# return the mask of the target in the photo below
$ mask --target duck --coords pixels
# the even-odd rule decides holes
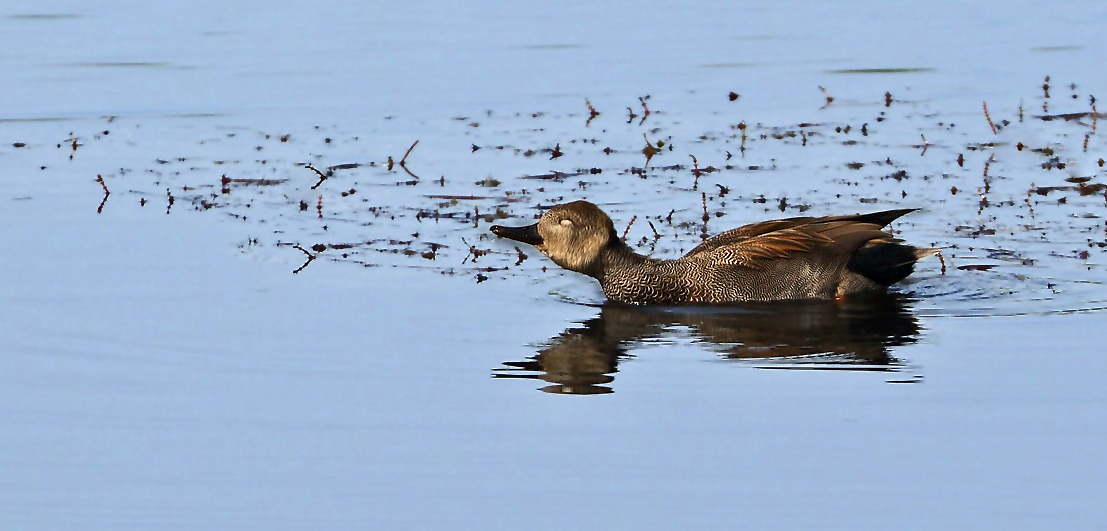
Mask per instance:
[[[912,246],[895,237],[884,228],[899,217],[919,209],[898,209],[854,215],[785,218],[755,223],[732,229],[707,239],[678,259],[660,259],[638,254],[620,238],[610,217],[595,204],[581,200],[552,206],[533,224],[520,227],[493,225],[489,230],[497,236],[531,245],[559,267],[596,278],[608,300],[629,304],[672,305],[806,299],[838,300],[855,295],[879,293],[913,273],[916,261],[937,253],[938,249]]]

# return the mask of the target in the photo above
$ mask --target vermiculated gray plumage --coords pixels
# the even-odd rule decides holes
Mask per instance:
[[[664,261],[637,254],[619,238],[611,219],[596,206],[583,200],[552,207],[535,225],[518,228],[492,226],[494,234],[532,244],[559,266],[597,278],[606,296],[615,301],[638,304],[671,304],[814,298],[831,299],[858,293],[880,291],[911,274],[915,261],[938,251],[904,244],[882,228],[913,209],[894,210],[851,216],[801,217],[762,222],[740,227],[707,239],[682,258]]]

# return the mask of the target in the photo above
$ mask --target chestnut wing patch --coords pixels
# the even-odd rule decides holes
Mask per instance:
[[[878,231],[896,219],[917,209],[897,209],[866,214],[822,217],[797,217],[761,222],[739,227],[722,233],[706,240],[689,252],[685,257],[691,257],[697,254],[714,250],[719,248],[738,244],[756,237],[792,229],[802,230],[806,232],[839,231],[844,227],[879,232],[868,239],[891,236]],[[832,234],[827,236],[836,239]],[[795,239],[802,240],[798,235]]]
[[[769,262],[793,257],[798,254],[817,252],[825,256],[839,256],[845,259],[858,248],[871,240],[892,240],[891,236],[877,224],[846,221],[830,221],[809,224],[794,228],[787,228],[731,241],[689,253],[689,257],[699,254],[704,254],[700,258],[715,262],[719,265],[738,265],[755,269],[763,269]]]
[[[790,218],[756,223],[729,230],[706,240],[690,251],[686,256],[690,257],[697,254],[726,246],[738,244],[755,237],[784,230],[805,224],[815,220],[815,218]]]

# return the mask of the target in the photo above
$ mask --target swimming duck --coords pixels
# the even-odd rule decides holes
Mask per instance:
[[[880,292],[911,274],[918,259],[937,253],[937,249],[915,247],[904,243],[882,228],[915,209],[900,209],[857,215],[789,218],[750,224],[708,238],[681,258],[672,260],[651,258],[636,253],[619,237],[612,220],[598,206],[586,201],[576,201],[551,207],[537,223],[522,227],[491,226],[491,233],[532,245],[560,267],[596,278],[609,300],[634,304],[679,304],[814,298],[837,299],[853,294]]]

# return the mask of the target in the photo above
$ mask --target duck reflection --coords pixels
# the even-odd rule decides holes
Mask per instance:
[[[889,348],[916,342],[922,330],[910,309],[911,300],[904,295],[890,294],[878,298],[844,301],[783,301],[715,306],[674,307],[603,305],[598,316],[570,328],[541,345],[537,353],[523,361],[504,363],[505,367],[495,370],[494,377],[539,379],[552,384],[540,389],[545,392],[575,394],[600,394],[613,392],[612,383],[620,361],[631,358],[636,348],[670,339],[689,338],[707,348],[719,352],[724,359],[753,361],[760,367],[799,369],[830,369],[895,371],[903,368],[905,363],[891,355]]]

